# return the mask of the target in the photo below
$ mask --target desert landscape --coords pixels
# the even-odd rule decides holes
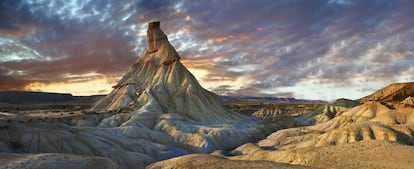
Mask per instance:
[[[148,47],[113,88],[112,92],[99,100],[89,109],[84,109],[80,106],[75,106],[78,110],[64,108],[60,110],[11,110],[2,112],[0,134],[1,168],[199,168],[364,168],[411,168],[414,161],[411,157],[414,152],[414,98],[414,83],[402,83],[392,84],[370,95],[357,100],[339,99],[331,104],[318,101],[301,102],[277,101],[228,101],[226,106],[217,95],[204,89],[180,61],[180,56],[169,42],[167,37],[160,28],[160,22],[152,22],[148,24],[147,39]],[[257,109],[246,115],[250,109]]]
[[[256,57],[248,63],[241,52],[236,53],[237,65],[224,56],[208,58],[200,62],[194,61],[204,56],[187,57],[193,42],[199,53],[218,54],[216,50],[236,50],[238,43],[244,43],[254,35],[229,36],[207,40],[204,45],[234,40],[228,49],[197,46],[192,37],[184,36],[182,30],[195,29],[183,26],[175,33],[165,33],[163,29],[176,29],[177,24],[167,22],[166,26],[151,17],[150,21],[144,24],[145,30],[135,30],[146,42],[136,41],[140,55],[135,57],[136,61],[122,61],[123,54],[108,58],[110,65],[101,65],[104,56],[112,56],[112,51],[102,51],[120,44],[110,33],[97,35],[99,40],[93,44],[88,44],[89,40],[85,37],[85,44],[78,46],[76,41],[69,42],[53,41],[46,48],[74,45],[70,51],[80,51],[84,48],[105,46],[97,50],[99,57],[91,62],[74,57],[63,64],[53,57],[46,58],[47,66],[36,58],[30,60],[29,64],[17,59],[19,53],[9,53],[19,47],[10,47],[15,41],[0,37],[0,75],[0,169],[144,169],[170,169],[193,168],[205,169],[228,168],[280,168],[284,169],[297,168],[359,169],[364,168],[411,169],[414,165],[414,57],[412,52],[393,53],[395,48],[386,51],[386,57],[398,57],[398,59],[384,61],[380,52],[368,51],[369,62],[362,63],[349,61],[346,54],[337,57],[331,53],[340,50],[345,53],[356,47],[346,49],[345,41],[359,38],[356,35],[333,46],[324,58],[318,58],[298,65],[292,70],[277,68],[286,65],[295,65],[299,56],[291,53],[292,48],[301,52],[306,46],[295,48],[294,45],[304,43],[297,41],[282,50],[287,52],[285,60]],[[355,4],[350,1],[330,1],[324,8],[332,4],[344,6]],[[84,67],[72,65],[97,66],[94,73],[86,68],[84,73],[74,74]],[[31,53],[40,56],[41,46],[37,40]],[[175,14],[182,14],[181,8],[188,3],[173,5]],[[134,8],[129,3],[115,13],[120,14]],[[14,4],[0,1],[0,7],[11,10]],[[73,95],[77,90],[92,91],[92,95]],[[401,44],[393,41],[393,47],[400,45],[397,51],[403,51],[408,43]],[[26,3],[16,3],[19,10],[30,9]],[[57,73],[48,62],[58,64],[56,68],[63,69],[61,74]],[[29,43],[27,38],[19,41],[21,49],[30,49],[22,46]],[[280,72],[268,73],[264,68],[276,67]],[[32,34],[42,27],[33,23],[33,29],[26,34]],[[70,53],[60,51],[63,59],[71,58]],[[112,88],[101,90],[100,84],[111,84]],[[123,72],[122,76],[115,76],[110,69]],[[394,70],[400,73],[394,78],[387,75]],[[254,27],[255,32],[265,31],[266,27]],[[356,93],[361,97],[351,99],[345,97]],[[116,20],[126,22],[132,14]],[[193,19],[186,14],[184,19],[187,24]],[[286,31],[283,24],[274,30]],[[271,39],[280,42],[293,39]],[[143,14],[135,18],[141,19],[148,17]],[[95,57],[90,51],[84,56]],[[119,23],[113,21],[107,29]],[[383,49],[385,45],[377,43],[377,47]],[[304,72],[309,73],[304,77],[297,79]],[[393,81],[385,86],[378,85],[389,81]],[[0,36],[4,32],[0,22]],[[261,67],[257,68],[251,63],[258,63]],[[57,81],[49,80],[53,74]],[[169,11],[163,8],[154,11]],[[405,37],[399,37],[391,40],[400,40]],[[132,36],[126,32],[123,37]],[[23,36],[14,32],[13,36]],[[225,69],[225,64],[233,68]],[[323,86],[332,82],[333,86]],[[253,68],[256,74],[248,71]],[[368,43],[360,41],[357,45]],[[53,92],[67,90],[72,92]],[[29,13],[36,12],[34,7]],[[276,65],[267,65],[274,61]],[[30,73],[29,69],[39,73]],[[256,39],[259,44],[263,39]],[[118,46],[121,51],[126,49]],[[295,14],[288,12],[294,18]],[[59,15],[66,12],[61,10]],[[91,31],[86,34],[95,34]]]

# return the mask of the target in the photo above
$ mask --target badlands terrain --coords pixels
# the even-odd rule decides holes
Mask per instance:
[[[414,151],[414,83],[404,83],[392,84],[370,95],[357,100],[339,99],[332,103],[291,103],[285,102],[276,104],[267,102],[236,102],[224,104],[218,96],[202,87],[195,78],[180,61],[180,57],[160,27],[160,22],[152,22],[148,24],[147,37],[147,48],[113,88],[112,92],[98,101],[89,110],[82,110],[83,106],[75,107],[69,111],[45,112],[20,112],[18,108],[12,112],[0,113],[0,168],[119,168],[123,169],[138,168],[363,168],[412,168]]]

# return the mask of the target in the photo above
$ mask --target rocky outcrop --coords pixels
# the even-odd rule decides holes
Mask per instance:
[[[151,106],[155,108],[153,113],[159,113],[164,114],[169,113],[174,114],[178,114],[184,118],[199,121],[221,121],[225,122],[237,119],[247,119],[246,117],[232,112],[227,109],[217,95],[206,90],[201,86],[195,78],[181,63],[179,55],[169,42],[167,37],[159,27],[160,22],[153,22],[148,24],[147,39],[148,47],[134,65],[132,65],[120,80],[109,95],[98,102],[93,108],[95,111],[107,111],[116,110],[127,107],[136,110],[144,107],[151,102]]]
[[[272,121],[272,120],[288,113],[288,111],[287,110],[283,110],[275,108],[260,108],[260,109],[252,114],[252,116],[260,118],[264,120]]]
[[[410,105],[414,105],[414,97],[408,96],[410,97],[408,97],[401,102],[403,104]]]
[[[395,102],[399,102],[403,100],[409,96],[414,96],[414,82],[410,82],[408,83],[396,83],[389,85],[388,86],[377,91],[372,94],[359,99],[359,101],[363,102],[374,101],[381,101],[390,102],[394,101]]]

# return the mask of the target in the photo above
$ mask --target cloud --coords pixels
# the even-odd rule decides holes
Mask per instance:
[[[120,76],[134,62],[145,47],[146,23],[153,20],[161,20],[161,26],[182,57],[182,62],[191,69],[205,70],[206,74],[199,80],[203,83],[227,82],[215,86],[209,85],[209,89],[220,93],[232,95],[270,95],[307,97],[311,95],[302,92],[298,87],[302,84],[316,83],[328,86],[336,86],[344,89],[367,92],[367,87],[349,88],[361,81],[371,81],[382,87],[387,83],[413,80],[414,62],[413,56],[414,46],[414,20],[412,20],[414,3],[410,1],[355,1],[351,0],[313,1],[300,0],[264,1],[164,1],[160,0],[154,1],[105,1],[76,0],[72,1],[34,1],[0,1],[0,63],[2,84],[0,90],[25,89],[25,85],[36,82],[47,84],[77,82],[100,78],[113,79]],[[94,77],[84,76],[95,73]]]

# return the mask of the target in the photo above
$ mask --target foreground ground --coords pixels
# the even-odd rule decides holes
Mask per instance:
[[[275,116],[273,120],[268,120],[268,125],[282,124],[296,120],[306,121],[310,118],[317,119],[321,116],[326,116],[333,111],[337,114],[331,115],[330,119],[322,118],[322,122],[304,123],[300,126],[311,126],[307,127],[292,128],[280,130],[268,136],[268,138],[255,143],[248,143],[236,149],[216,151],[210,154],[195,154],[182,156],[151,164],[146,168],[310,168],[314,167],[323,168],[412,168],[414,151],[412,133],[412,106],[395,103],[384,103],[370,102],[354,108],[346,108],[346,104],[339,104],[345,107],[331,105],[331,107],[318,103],[312,104],[277,102],[226,102],[227,106],[236,111],[248,109],[263,113],[260,109],[288,109],[287,113]],[[107,158],[92,156],[61,154],[14,154],[4,153],[0,155],[1,168],[53,168],[68,163],[78,163],[77,167],[90,168],[116,168],[117,165]],[[333,133],[329,131],[323,131],[317,127],[330,125],[344,117],[356,118],[355,114],[359,114],[357,118],[365,125],[371,125],[369,118],[373,118],[375,122],[371,124],[381,125],[383,122],[374,119],[383,119],[389,116],[399,124],[399,128],[408,127],[407,131],[390,127],[386,130],[379,130],[371,126],[372,138],[366,139],[362,133],[360,141],[350,141],[355,125],[360,123],[351,122],[338,129],[344,129],[348,141],[344,142],[339,140],[334,141],[338,144],[331,144],[315,146],[306,146],[305,142],[300,140],[310,140],[315,139],[320,142],[324,138],[323,133]],[[72,120],[87,116],[94,112],[79,109],[80,107],[65,104],[65,106],[53,105],[41,105],[43,109],[37,110],[27,105],[21,107],[19,111],[3,112],[1,118],[7,123],[3,123],[2,128],[8,123],[13,123],[14,120],[19,120],[19,123],[32,123],[38,121],[45,121],[61,123],[61,119]],[[329,135],[330,141],[342,137],[343,130]],[[367,109],[369,113],[376,113],[367,119],[361,121]],[[398,134],[393,136],[392,132],[398,132],[398,130],[405,131],[407,135]],[[279,136],[275,144],[275,133]],[[393,124],[392,120],[383,124]],[[316,131],[308,132],[311,127]],[[362,128],[357,130],[366,130]]]

